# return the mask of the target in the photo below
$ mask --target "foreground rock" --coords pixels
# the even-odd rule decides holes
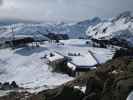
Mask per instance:
[[[39,93],[38,94],[33,96],[28,99],[29,100],[83,100],[81,99],[85,96],[84,95],[80,90],[76,89],[75,89],[72,87],[64,86],[60,86],[62,87],[59,87],[55,89],[43,91]]]
[[[84,95],[80,90],[76,89],[75,89],[72,87],[65,86],[61,86],[55,89],[51,89],[43,91],[37,94],[31,94],[27,92],[23,92],[21,93],[17,92],[13,92],[6,96],[0,98],[0,100],[83,100],[81,99],[85,96]]]
[[[97,66],[97,70],[92,71],[88,72],[89,73],[78,78],[73,81],[67,83],[67,85],[71,86],[78,85],[82,85],[86,84],[87,88],[85,94],[85,98],[84,96],[83,100],[126,100],[126,99],[128,95],[133,89],[133,59],[129,57],[120,57],[122,58],[118,58],[111,60],[104,64],[100,65]]]
[[[36,94],[22,93],[14,93],[10,94],[7,96],[1,97],[0,100],[126,100],[127,97],[132,90],[133,92],[133,58],[127,57],[121,57],[108,61],[107,63],[100,65],[98,65],[96,70],[89,71],[88,73],[75,79],[75,80],[69,82],[55,89],[46,90]],[[78,89],[72,88],[76,86],[86,86],[85,94]]]
[[[0,100],[28,100],[28,98],[33,94],[31,94],[27,92],[17,92],[13,91],[15,92],[10,92],[10,93],[4,96],[0,97]]]

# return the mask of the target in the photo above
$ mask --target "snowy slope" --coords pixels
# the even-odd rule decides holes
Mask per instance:
[[[87,35],[92,38],[101,39],[107,39],[116,38],[120,38],[125,39],[131,42],[133,39],[133,16],[131,12],[125,12],[123,13],[122,13],[115,17],[104,22],[99,23],[98,25],[89,27],[86,32]]]
[[[48,43],[42,44],[41,47],[37,48],[26,47],[12,50],[13,49],[7,48],[9,49],[1,49],[0,52],[0,82],[8,82],[15,81],[21,86],[27,88],[34,88],[41,87],[50,88],[61,84],[69,80],[74,79],[66,75],[61,74],[57,73],[54,73],[50,71],[49,67],[46,63],[46,59],[41,59],[45,54],[49,54],[51,52],[58,52],[66,56],[68,56],[68,53],[79,53],[85,57],[88,52],[88,50],[92,51],[99,61],[101,63],[103,63],[112,58],[113,54],[111,50],[107,49],[98,48],[88,47],[88,45],[85,45],[85,41],[87,40],[83,40],[75,39],[77,40],[71,39],[73,40],[67,40],[61,41],[65,44],[64,45],[60,45]]]
[[[73,78],[69,77],[66,75],[55,73],[50,72],[50,71],[47,64],[43,60],[39,59],[45,54],[46,50],[46,48],[33,48],[35,49],[29,48],[19,48],[21,49],[13,50],[8,49],[0,50],[0,63],[2,71],[3,71],[0,76],[0,80],[1,82],[5,82],[9,81],[10,82],[14,80],[21,86],[27,88],[32,88],[44,86],[52,87],[53,86],[59,85],[67,81],[72,79]]]
[[[16,24],[5,26],[1,26],[0,29],[0,37],[7,37],[8,35],[8,37],[12,36],[12,27],[13,29],[13,34],[18,35],[37,35],[35,34],[41,35],[36,32],[39,31],[44,34],[48,33],[47,32],[46,29],[47,31],[50,27],[51,29],[53,25],[49,23],[43,24],[30,24],[18,23],[20,24]]]
[[[100,22],[101,22],[101,19],[96,17],[96,18],[91,19],[93,20],[85,20],[77,23],[69,24],[61,25],[57,25],[54,29],[53,27],[53,31],[55,31],[57,33],[62,33],[67,34],[71,37],[73,38],[86,37],[86,36],[85,32],[88,27],[88,26],[93,25],[91,26],[96,25]]]

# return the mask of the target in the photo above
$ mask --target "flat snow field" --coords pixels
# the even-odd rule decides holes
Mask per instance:
[[[103,49],[90,47],[87,45],[85,45],[86,40],[72,39],[74,40],[68,40],[60,41],[64,43],[64,45],[62,45],[52,44],[47,42],[43,44],[39,47],[33,47],[35,48],[30,47],[26,47],[15,49],[13,50],[9,48],[0,50],[0,82],[7,82],[16,81],[19,86],[26,88],[31,88],[33,89],[41,87],[47,88],[51,88],[64,83],[68,81],[73,79],[73,78],[68,76],[68,75],[58,73],[54,73],[50,71],[49,67],[46,63],[46,59],[40,59],[45,55],[50,53],[51,52],[55,52],[55,51],[67,56],[69,52],[70,53],[81,53],[82,56],[85,56],[88,52],[88,50],[91,50],[100,62],[103,63],[108,60],[112,58],[113,53],[111,50],[107,49]]]

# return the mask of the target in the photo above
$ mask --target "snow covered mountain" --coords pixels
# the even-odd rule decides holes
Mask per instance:
[[[33,24],[21,23],[9,25],[3,26],[0,27],[0,37],[9,36],[13,35],[12,34],[12,27],[14,30],[15,34],[20,35],[32,35],[37,34],[37,31],[41,32],[42,34],[46,34],[50,32],[57,34],[59,33],[60,34],[66,34],[70,37],[73,38],[86,37],[86,36],[85,32],[88,27],[88,26],[93,25],[94,25],[98,24],[101,20],[99,18],[95,18],[91,20],[87,20],[76,23],[62,23],[64,22],[58,23],[49,23]]]
[[[86,37],[86,36],[85,32],[88,27],[88,26],[93,25],[91,26],[96,25],[100,22],[101,22],[101,19],[97,17],[95,18],[94,18],[91,20],[87,20],[72,24],[69,24],[59,25],[54,28],[53,29],[54,32],[58,33],[62,33],[67,34],[71,37],[73,38]]]
[[[124,39],[124,40],[128,41],[128,42],[133,44],[132,40],[133,42],[133,16],[131,12],[127,11],[125,12],[124,12],[113,18],[106,21],[100,23],[94,26],[90,26],[87,30],[86,33],[90,38],[101,39],[106,39],[108,40],[114,38],[120,39]]]

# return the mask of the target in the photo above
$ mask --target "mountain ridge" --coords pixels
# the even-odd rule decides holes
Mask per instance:
[[[123,39],[131,43],[132,44],[133,44],[132,39],[133,41],[133,16],[131,12],[127,11],[122,13],[121,13],[115,17],[112,18],[112,20],[108,20],[104,22],[102,22],[94,26],[90,26],[87,30],[86,33],[88,37],[98,39],[104,39],[108,40],[113,38],[122,39]]]
[[[95,25],[99,23],[100,21],[101,23],[101,19],[99,18],[93,18],[95,19],[82,21],[75,23],[63,23],[65,22],[59,23],[38,23],[36,24],[32,23],[34,24],[30,23],[20,23],[8,25],[2,26],[1,25],[0,30],[1,35],[0,37],[11,35],[12,29],[12,28],[14,29],[14,33],[17,35],[32,35],[32,34],[37,32],[35,31],[39,31],[43,34],[48,34],[49,32],[57,34],[67,34],[70,38],[74,38],[85,37],[87,36],[84,34],[86,30],[89,27],[87,26],[94,25]]]

